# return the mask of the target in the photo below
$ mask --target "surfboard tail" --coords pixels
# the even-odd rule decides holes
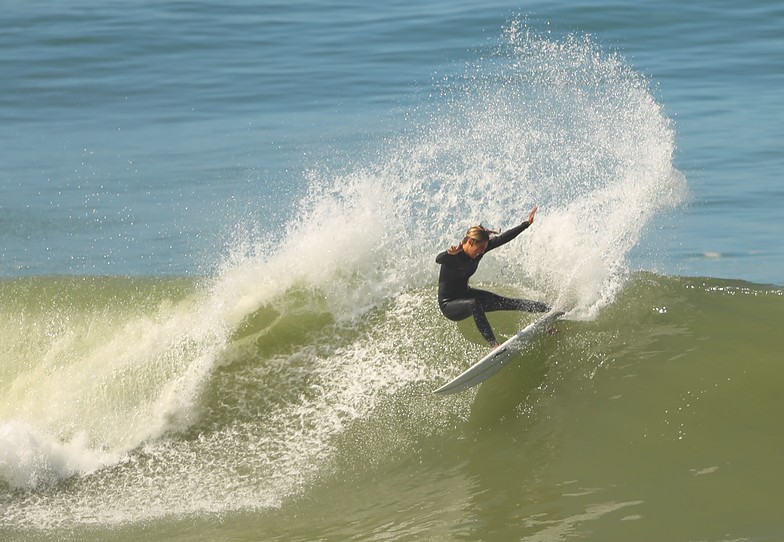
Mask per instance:
[[[566,312],[559,310],[552,310],[524,328],[502,344],[499,348],[495,349],[458,376],[432,392],[443,395],[460,392],[475,386],[491,377],[503,367],[513,354],[521,349],[527,341],[540,332],[548,328],[550,324]]]

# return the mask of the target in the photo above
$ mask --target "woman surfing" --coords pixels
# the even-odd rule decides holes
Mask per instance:
[[[435,261],[441,266],[439,277],[438,300],[439,306],[445,317],[453,321],[459,321],[472,316],[480,333],[492,348],[496,348],[498,343],[486,316],[486,312],[505,310],[514,310],[528,312],[546,312],[550,310],[549,306],[543,303],[522,299],[509,298],[484,290],[471,288],[468,283],[471,276],[475,273],[484,254],[511,241],[531,225],[537,210],[536,205],[531,211],[527,220],[519,225],[501,233],[491,231],[480,225],[470,227],[460,244],[438,254]]]

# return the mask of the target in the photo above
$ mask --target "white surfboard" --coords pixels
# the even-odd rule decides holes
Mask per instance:
[[[558,318],[563,315],[564,311],[551,311],[527,326],[473,365],[457,377],[433,392],[437,394],[449,394],[459,392],[472,387],[488,379],[505,366],[515,353],[519,351],[533,336],[546,329]]]

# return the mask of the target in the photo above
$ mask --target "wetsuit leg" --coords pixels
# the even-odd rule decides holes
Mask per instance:
[[[543,303],[524,299],[510,298],[482,290],[472,290],[476,293],[474,297],[480,300],[485,311],[489,312],[503,310],[515,310],[523,312],[546,312],[550,310],[549,306]]]
[[[441,306],[442,313],[451,320],[455,321],[459,321],[472,316],[479,331],[485,340],[490,343],[497,343],[491,327],[487,319],[482,302],[477,297],[468,297],[442,303]]]
[[[485,313],[494,311],[507,310],[514,310],[526,312],[547,312],[551,308],[544,303],[520,299],[510,298],[482,290],[470,289],[468,297],[442,303],[441,308],[443,314],[452,321],[459,321],[473,315],[476,326],[485,340],[492,344],[497,342],[494,334]]]

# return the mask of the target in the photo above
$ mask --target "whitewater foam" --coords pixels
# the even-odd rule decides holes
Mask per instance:
[[[93,449],[89,447],[86,433],[79,433],[68,442],[62,442],[21,422],[8,422],[0,425],[0,478],[13,488],[24,489],[50,484],[75,474],[90,474],[103,467],[120,461],[122,456]]]
[[[103,283],[115,280],[95,278],[91,281],[100,287],[92,289],[82,281],[54,280],[54,288],[65,301],[54,303],[52,307],[26,308],[16,320],[20,329],[7,331],[18,335],[20,339],[8,343],[11,347],[6,360],[8,372],[15,376],[2,387],[2,405],[4,464],[0,477],[12,485],[22,484],[32,487],[76,474],[86,475],[101,467],[121,460],[127,453],[146,441],[190,426],[197,417],[196,401],[201,388],[225,344],[226,330],[208,300],[201,307],[190,298],[174,303],[166,298],[148,313],[139,313],[139,307],[147,304],[146,300],[130,298],[122,301]],[[130,286],[120,283],[118,293]],[[104,289],[109,292],[109,300],[103,299]],[[41,284],[49,284],[50,279],[40,279]]]

